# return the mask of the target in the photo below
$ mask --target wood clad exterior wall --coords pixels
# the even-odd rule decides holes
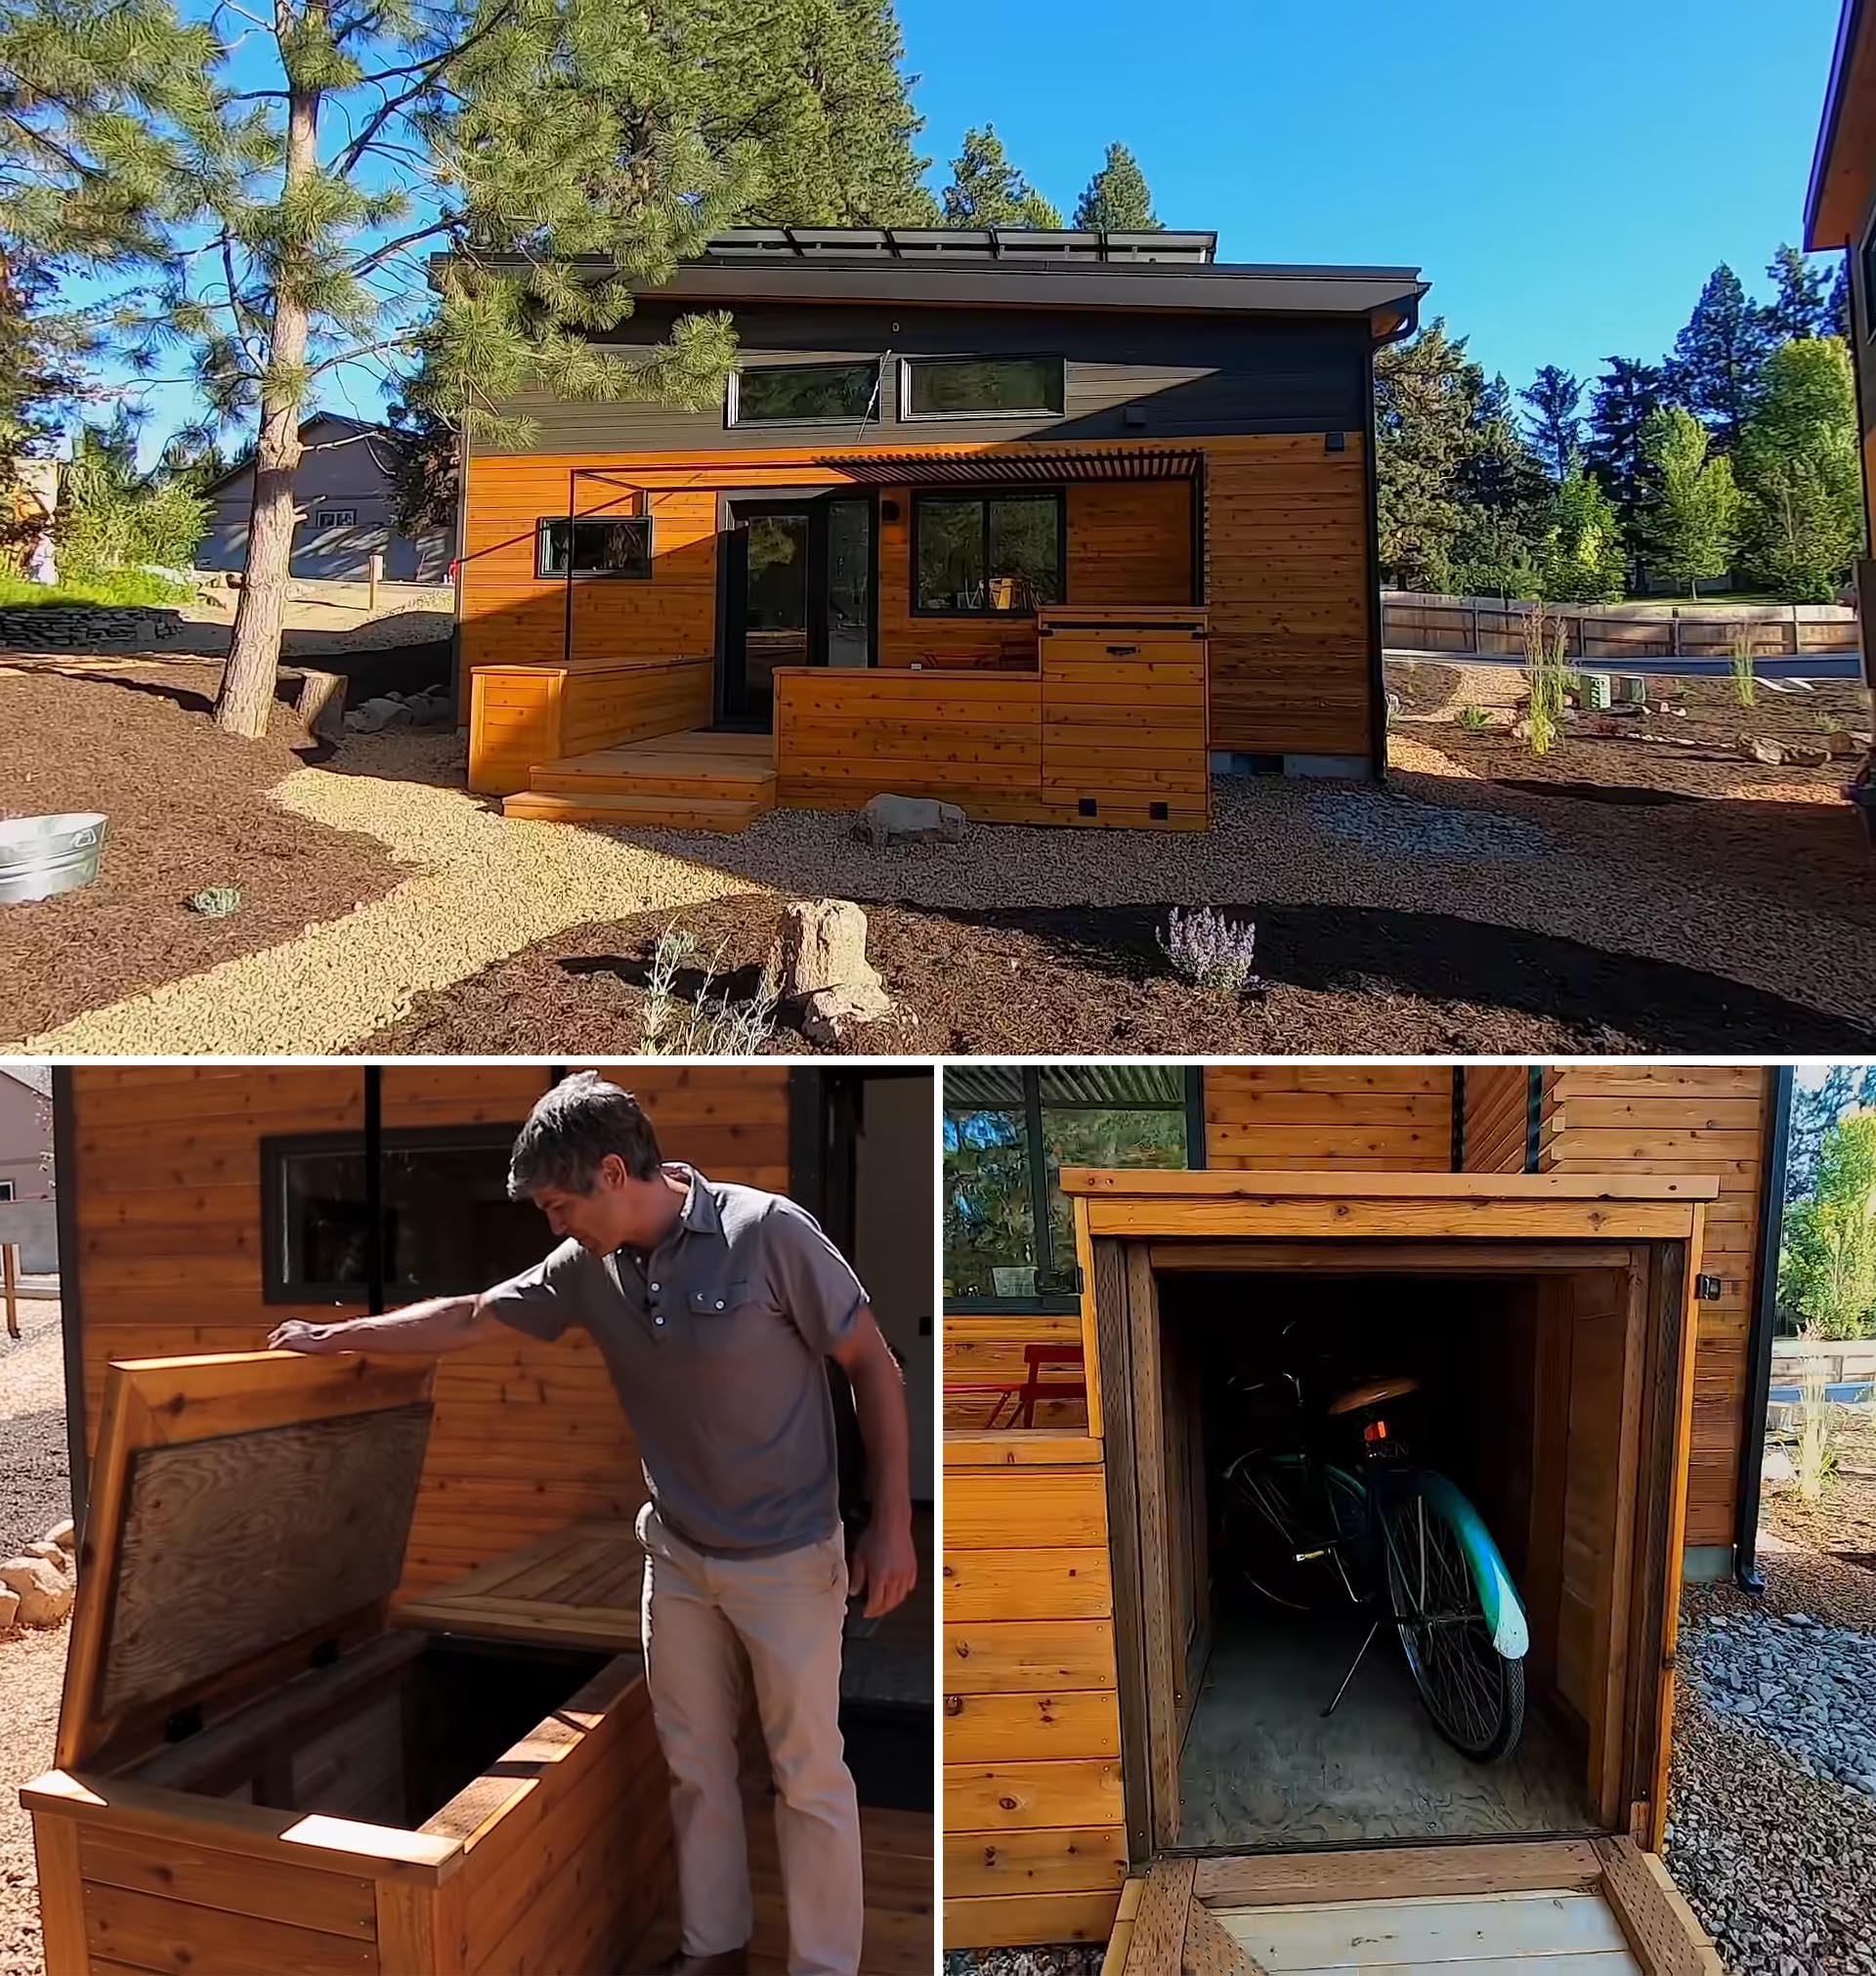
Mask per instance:
[[[708,657],[694,657],[574,667],[537,665],[478,667],[471,701],[468,787],[477,794],[511,794],[527,788],[533,767],[576,754],[708,725],[713,713],[714,672]]]
[[[1452,1072],[1444,1066],[1356,1065],[1207,1066],[1203,1081],[1208,1166],[1215,1169],[1448,1171],[1452,1161]]]
[[[944,1548],[944,1759],[946,1935],[947,1947],[1103,1940],[1111,1928],[1128,1865],[1121,1792],[1120,1737],[1104,1476],[1096,1440],[1068,1435],[1029,1438],[1035,1465],[983,1467],[973,1460],[983,1441],[947,1442]]]
[[[1628,1172],[1720,1176],[1722,1194],[1706,1210],[1703,1268],[1721,1277],[1720,1299],[1699,1304],[1686,1538],[1691,1546],[1731,1545],[1750,1371],[1748,1344],[1759,1259],[1763,1187],[1767,1181],[1765,1138],[1776,1071],[1758,1066],[1676,1065],[1645,1067],[1551,1066],[1545,1073],[1540,1171],[1564,1173]]]
[[[263,1303],[260,1139],[270,1135],[362,1131],[363,1070],[336,1065],[302,1068],[77,1068],[71,1072],[75,1141],[64,1183],[74,1191],[79,1257],[64,1262],[77,1275],[83,1308],[85,1439],[94,1446],[106,1366],[111,1358],[257,1349],[281,1319],[362,1315],[362,1307],[294,1307]],[[581,1518],[632,1515],[644,1496],[636,1449],[598,1352],[580,1332],[549,1346],[514,1333],[447,1359],[439,1370],[433,1430],[401,1590],[406,1594],[431,1587]],[[658,1126],[666,1152],[720,1178],[783,1189],[789,1182],[789,1071],[782,1066],[666,1068],[633,1064],[619,1069]],[[387,1066],[381,1074],[385,1127],[518,1122],[548,1083],[544,1067]]]
[[[1483,1173],[1518,1173],[1526,1170],[1529,1129],[1530,1069],[1521,1065],[1467,1065],[1464,1074],[1462,1171]]]
[[[463,667],[710,656],[717,652],[717,505],[722,491],[772,492],[846,484],[814,451],[779,449],[725,456],[627,453],[474,455],[467,465],[459,605]],[[1371,523],[1363,434],[1346,430],[1336,452],[1323,432],[1180,437],[1208,456],[1202,559],[1215,641],[1211,693],[1212,747],[1253,752],[1367,754],[1371,745],[1372,666],[1379,621],[1370,561]],[[1068,605],[1147,606],[1193,603],[1193,505],[1190,482],[1070,483],[1065,490]],[[912,488],[884,488],[879,528],[878,666],[985,666],[1036,655],[1034,623],[1005,617],[915,617],[912,612]],[[572,468],[603,466],[610,478],[579,483],[577,511],[634,511],[621,481],[640,487],[655,529],[652,578],[576,581],[569,642],[566,583],[534,576],[536,521],[567,512]],[[1046,455],[1047,442],[980,450]],[[955,451],[956,441],[900,451]]]

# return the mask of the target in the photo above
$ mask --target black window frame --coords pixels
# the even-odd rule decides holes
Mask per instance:
[[[356,506],[336,507],[315,507],[315,527],[317,531],[358,526],[358,511]]]
[[[1858,249],[1856,273],[1861,280],[1854,279],[1851,284],[1852,343],[1855,342],[1857,298],[1856,290],[1860,285],[1863,320],[1861,340],[1866,343],[1876,340],[1876,212],[1872,212],[1868,227]]]
[[[1082,1106],[1053,1102],[1045,1107],[1040,1082],[1045,1065],[1021,1066],[1024,1145],[1029,1164],[1032,1227],[1038,1231],[1036,1267],[1041,1276],[1054,1267],[1047,1154],[1043,1132],[1043,1110],[1164,1111],[1172,1107],[1159,1104],[1119,1102]],[[943,1309],[949,1315],[1065,1314],[1081,1310],[1086,1285],[1072,1291],[1044,1291],[1030,1297],[943,1296]],[[1183,1171],[1203,1171],[1207,1164],[1202,1064],[1178,1066],[1182,1074],[1187,1159]],[[955,1107],[945,1100],[941,1089],[940,1260],[941,1282],[944,1273],[943,1218],[945,1205],[942,1139],[946,1116],[953,1111],[984,1111],[998,1108],[989,1105],[962,1103]]]
[[[367,1135],[362,1127],[356,1131],[263,1136],[259,1142],[260,1162],[262,1253],[262,1304],[269,1306],[351,1306],[370,1303],[370,1283],[296,1283],[286,1277],[287,1246],[285,1180],[288,1161],[297,1156],[355,1156],[362,1163],[369,1157]],[[383,1129],[379,1135],[378,1156],[432,1148],[492,1152],[505,1168],[523,1120]],[[467,1292],[420,1286],[400,1286],[400,1295],[408,1290],[406,1301]],[[554,1244],[543,1219],[543,1257]]]
[[[789,426],[822,427],[851,427],[857,421],[877,420],[883,383],[883,357],[858,357],[732,367],[726,389],[725,429],[747,427],[765,430]],[[742,377],[754,371],[820,372],[855,370],[871,367],[874,381],[867,408],[861,411],[781,417],[745,416],[742,408]]]
[[[1004,486],[934,486],[914,490],[910,535],[910,614],[913,618],[965,620],[999,623],[1035,619],[1037,606],[1008,610],[927,607],[921,603],[919,581],[922,512],[928,504],[944,501],[959,503],[976,501],[981,509],[982,551],[986,589],[991,579],[990,507],[994,501],[1054,501],[1056,518],[1056,551],[1059,594],[1056,605],[1066,602],[1069,593],[1067,488]]]
[[[985,420],[1058,420],[1066,417],[1066,357],[1054,351],[1000,351],[976,353],[956,352],[899,356],[898,362],[898,415],[901,423],[917,424]],[[913,408],[913,377],[917,366],[998,364],[1053,364],[1057,369],[1060,403],[1057,407],[1008,408],[923,412]]]
[[[18,1204],[17,1181],[11,1177],[0,1178],[0,1203]]]
[[[558,582],[610,581],[649,581],[653,579],[656,548],[654,517],[649,512],[642,514],[590,513],[571,516],[564,514],[536,517],[534,574],[537,580]],[[548,529],[565,525],[570,527],[569,553],[572,562],[576,531],[582,524],[617,526],[623,522],[643,529],[645,544],[645,567],[641,570],[599,570],[556,569],[548,566]]]

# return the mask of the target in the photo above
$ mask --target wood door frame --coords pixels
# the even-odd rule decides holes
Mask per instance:
[[[1150,1215],[1125,1235],[1088,1233],[1092,1357],[1104,1423],[1125,1810],[1130,1857],[1136,1867],[1178,1847],[1178,1762],[1182,1727],[1172,1676],[1166,1505],[1146,1463],[1161,1457],[1157,1274],[1172,1268],[1295,1269],[1307,1265],[1554,1277],[1592,1267],[1628,1274],[1615,1592],[1631,1617],[1610,1621],[1618,1648],[1634,1641],[1640,1651],[1613,1654],[1605,1669],[1604,1741],[1592,1752],[1592,1782],[1605,1828],[1656,1848],[1664,1826],[1693,1359],[1693,1296],[1702,1212],[1697,1200],[1682,1209],[1686,1233],[1642,1241],[1621,1232],[1585,1240],[1566,1213],[1562,1238],[1400,1239],[1383,1213],[1378,1240],[1360,1239],[1364,1216],[1344,1202],[1349,1232],[1323,1239],[1304,1215],[1301,1240],[1282,1229],[1262,1240],[1250,1214],[1245,1232],[1191,1240],[1154,1236]],[[1240,1844],[1189,1851],[1241,1855]],[[1077,1200],[1078,1223],[1087,1224],[1089,1202]]]

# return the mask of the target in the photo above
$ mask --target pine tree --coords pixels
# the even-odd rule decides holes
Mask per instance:
[[[1075,208],[1072,225],[1081,230],[1130,231],[1161,231],[1164,225],[1154,212],[1149,188],[1140,166],[1127,147],[1117,143],[1108,146],[1102,168],[1094,174]]]
[[[1508,383],[1501,374],[1480,392],[1471,419],[1472,437],[1470,452],[1455,477],[1462,521],[1453,545],[1453,582],[1463,595],[1529,596],[1539,581],[1537,559],[1543,538],[1552,489],[1544,467],[1518,427]]]
[[[1612,500],[1626,537],[1633,531],[1648,494],[1652,471],[1643,442],[1650,418],[1663,403],[1666,385],[1663,369],[1635,359],[1612,356],[1605,360],[1605,370],[1594,384],[1584,462]]]
[[[1581,380],[1553,365],[1538,370],[1533,385],[1517,394],[1536,413],[1530,423],[1530,440],[1554,480],[1560,484],[1573,471],[1579,451],[1581,420],[1578,409],[1583,388]]]
[[[1711,436],[1703,424],[1684,408],[1676,407],[1658,411],[1650,422],[1644,445],[1655,470],[1655,488],[1642,518],[1642,538],[1652,554],[1652,567],[1697,597],[1697,582],[1719,578],[1727,572],[1739,537],[1741,499],[1730,462],[1726,456],[1709,457]]]
[[[954,161],[952,182],[942,193],[943,223],[952,228],[1058,229],[1063,225],[1059,211],[1034,190],[1009,161],[993,126],[966,130],[959,157]]]
[[[605,0],[382,0],[348,12],[329,0],[279,0],[264,15],[183,21],[172,0],[5,0],[0,7],[0,69],[10,91],[0,156],[0,218],[32,249],[124,277],[127,292],[112,320],[125,357],[148,371],[180,343],[212,414],[254,429],[256,472],[248,565],[216,714],[231,732],[259,734],[271,704],[291,541],[301,413],[335,371],[392,366],[420,374],[433,416],[518,439],[526,425],[503,408],[523,391],[704,406],[719,392],[735,347],[727,317],[681,316],[661,341],[630,346],[593,341],[631,313],[633,287],[659,282],[720,227],[764,212],[922,217],[894,29],[882,0],[797,0],[778,8],[766,56],[734,0],[675,0],[655,19]],[[866,136],[850,146],[836,126],[844,103]],[[453,250],[432,287],[429,253]]]
[[[1832,281],[1826,307],[1826,328],[1821,332],[1838,336],[1848,344],[1852,341],[1852,297],[1848,255],[1839,256],[1836,272]]]
[[[1856,1081],[1851,1064],[1831,1064],[1817,1085],[1809,1085],[1801,1078],[1794,1078],[1788,1137],[1784,1201],[1787,1205],[1814,1191],[1817,1168],[1823,1138],[1855,1098]]]
[[[1738,476],[1746,496],[1744,558],[1747,568],[1781,599],[1793,602],[1830,602],[1846,581],[1864,537],[1860,468],[1854,382],[1848,349],[1838,338],[1787,342],[1769,358],[1759,405],[1741,434],[1737,456]]]
[[[1832,333],[1831,305],[1822,271],[1813,267],[1799,248],[1782,242],[1766,270],[1774,289],[1772,300],[1760,313],[1765,333],[1772,344]]]
[[[1703,419],[1712,429],[1723,451],[1730,451],[1753,406],[1769,342],[1762,314],[1749,300],[1736,275],[1724,263],[1710,277],[1687,323],[1679,334],[1668,366],[1668,387],[1671,398]]]

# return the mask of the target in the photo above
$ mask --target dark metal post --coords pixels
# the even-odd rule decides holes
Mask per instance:
[[[1039,1277],[1038,1290],[1052,1271],[1053,1259],[1048,1204],[1048,1182],[1045,1148],[1043,1132],[1039,1070],[1029,1067],[1022,1072],[1026,1139],[1030,1169],[1030,1186],[1034,1243]]]
[[[368,1313],[377,1315],[385,1310],[385,1262],[383,1236],[383,1197],[382,1067],[371,1063],[363,1071],[363,1123],[364,1209],[366,1225],[365,1260]]]
[[[1794,1070],[1790,1064],[1772,1067],[1772,1101],[1769,1108],[1762,1171],[1762,1193],[1758,1250],[1748,1348],[1748,1384],[1736,1495],[1733,1570],[1741,1588],[1756,1595],[1765,1589],[1757,1564],[1757,1532],[1762,1490],[1762,1473],[1775,1318],[1778,1255],[1781,1237]]]
[[[59,1286],[71,1510],[73,1524],[82,1541],[88,1499],[89,1467],[86,1435],[86,1392],[83,1347],[81,1251],[78,1224],[78,1184],[77,1131],[71,1068],[52,1068],[55,1209],[59,1259]]]

